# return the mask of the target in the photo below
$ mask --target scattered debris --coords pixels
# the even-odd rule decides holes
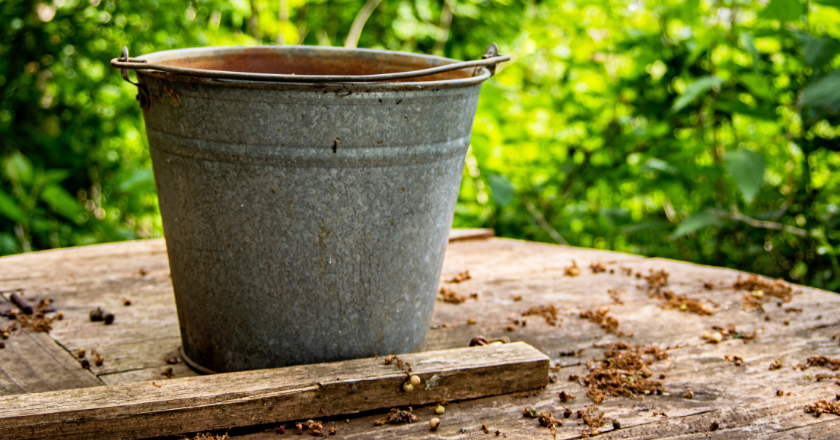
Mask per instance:
[[[166,377],[167,379],[171,379],[173,376],[173,371],[172,367],[166,367],[163,372],[160,373],[161,375]]]
[[[441,301],[454,304],[460,304],[470,299],[478,300],[478,293],[474,292],[469,295],[469,297],[459,294],[455,291],[444,286],[441,286],[437,298],[438,301]]]
[[[482,431],[487,434],[491,433],[487,425],[485,424],[484,423],[481,427]]]
[[[181,437],[181,440],[229,440],[230,438],[228,434],[215,435],[208,433],[199,433],[194,436],[190,438],[188,437]]]
[[[784,311],[786,313],[795,313],[799,314],[802,313],[802,309],[801,308],[787,307],[789,308],[785,308]]]
[[[735,366],[742,366],[744,361],[742,357],[735,355],[726,354],[724,357],[725,360],[729,362],[733,362]]]
[[[562,403],[567,403],[568,401],[576,398],[576,396],[566,392],[567,391],[560,391],[559,395],[559,399],[560,399]]]
[[[467,270],[446,281],[448,283],[459,283],[468,280],[472,279],[472,278],[468,270]]]
[[[678,295],[669,289],[665,289],[651,295],[653,297],[661,300],[661,308],[678,310],[682,312],[691,312],[702,316],[713,314],[713,307],[698,300],[683,294]]]
[[[474,337],[470,342],[469,346],[484,346],[489,344],[489,340],[484,336],[481,335]]]
[[[777,370],[782,368],[783,366],[782,359],[775,359],[774,362],[770,364],[769,369],[771,371]]]
[[[647,367],[656,361],[666,359],[667,352],[655,346],[643,346],[631,345],[624,342],[616,342],[608,346],[604,354],[604,359],[597,361],[589,361],[590,371],[588,375],[583,378],[583,383],[589,388],[587,395],[597,404],[603,402],[608,395],[629,397],[635,394],[661,394],[664,390],[661,382],[650,380],[652,374]],[[570,380],[577,380],[577,377],[570,376]]]
[[[738,280],[733,284],[732,288],[739,290],[745,290],[751,292],[760,290],[763,295],[773,296],[779,298],[784,302],[789,302],[792,298],[793,289],[790,285],[782,280],[777,279],[772,281],[763,279],[753,274],[744,279],[739,276]]]
[[[592,262],[589,267],[594,274],[602,273],[607,271],[606,267],[602,263],[598,262]]]
[[[608,289],[607,292],[614,304],[620,305],[624,304],[622,300],[620,295],[624,292],[624,289],[620,288],[615,288],[613,289]]]
[[[407,410],[400,410],[396,408],[392,408],[388,414],[382,418],[375,421],[375,426],[379,426],[387,424],[411,423],[415,422],[419,419],[415,415],[411,413],[412,409],[410,406]]]
[[[819,417],[825,413],[840,415],[840,402],[836,403],[829,403],[826,399],[821,399],[816,402],[809,404],[805,405],[805,413],[813,413],[815,417]]]
[[[515,325],[519,325],[523,327],[525,327],[527,324],[527,320],[522,320],[510,318],[508,318],[508,321],[512,322]]]
[[[104,311],[101,307],[97,307],[96,309],[90,311],[89,316],[90,321],[92,322],[103,321],[104,317]]]
[[[763,309],[763,291],[758,291],[748,292],[743,294],[742,299],[742,307],[746,310],[751,310],[756,309],[762,312],[766,311]],[[762,295],[755,295],[759,292],[762,292]]]
[[[807,358],[805,365],[801,363],[794,367],[803,371],[808,368],[813,367],[823,367],[828,368],[834,371],[840,370],[840,359],[832,359],[828,357],[824,356],[811,356]]]
[[[513,297],[513,301],[516,302],[521,301],[522,299],[522,295],[516,295]]]
[[[89,363],[88,359],[82,359],[80,363],[81,367],[84,369],[90,369],[90,361]]]
[[[600,434],[599,428],[605,425],[606,421],[603,412],[596,412],[593,407],[587,407],[585,412],[581,411],[578,412],[580,419],[582,415],[583,422],[589,427],[583,429],[581,436],[583,438],[588,438],[592,436],[596,436]]]
[[[385,365],[389,365],[395,362],[397,367],[406,374],[407,377],[411,377],[410,372],[412,371],[412,367],[411,363],[405,362],[401,359],[394,355],[387,355],[384,360]]]
[[[469,317],[467,320],[467,324],[470,325],[476,325],[478,322],[477,318],[473,317]]]
[[[174,357],[168,357],[164,358],[164,361],[168,364],[176,364],[180,363],[180,359],[176,356]]]
[[[586,350],[585,348],[581,348],[581,349],[574,351],[576,350],[562,352],[558,352],[559,357],[560,356],[571,357],[576,357],[581,356],[585,354]]]
[[[104,314],[103,320],[105,325],[110,325],[114,322],[115,316],[112,312],[108,312]]]
[[[142,267],[138,271],[140,275],[143,276],[147,275],[149,272],[149,271]]]
[[[127,298],[123,298],[123,305],[126,306],[131,306],[132,304],[131,300]]]
[[[657,271],[650,269],[650,275],[644,277],[648,284],[647,289],[648,294],[652,297],[659,293],[663,287],[668,284],[668,279],[670,274],[665,271],[664,269]],[[637,277],[641,276],[637,273]]]
[[[713,421],[710,425],[709,431],[715,431],[719,429],[719,422],[715,421]]]
[[[548,305],[539,307],[536,306],[531,308],[521,314],[523,316],[527,316],[538,315],[544,317],[545,321],[550,325],[555,326],[559,323],[558,317],[559,310],[553,305]]]
[[[692,399],[693,397],[693,393],[692,391],[688,391],[684,394],[684,398],[688,399]]]
[[[734,324],[730,324],[725,327],[716,326],[712,326],[712,332],[707,331],[703,333],[703,339],[713,343],[719,343],[725,340],[734,339],[742,339],[746,344],[757,337],[757,333],[759,329],[756,329],[751,332],[740,331],[739,332]]]
[[[625,336],[624,332],[618,330],[620,323],[615,317],[608,315],[610,309],[606,307],[601,307],[594,311],[590,310],[580,312],[580,318],[587,319],[594,323],[599,325],[608,333],[613,333],[620,337]]]
[[[535,407],[525,407],[523,411],[523,415],[526,417],[534,418],[538,418],[539,417],[539,413]]]
[[[580,274],[580,270],[578,266],[577,265],[576,261],[572,260],[572,265],[564,268],[564,274],[565,276],[574,277],[578,276]]]
[[[556,439],[556,428],[563,425],[562,421],[554,418],[550,412],[542,411],[538,416],[538,420],[540,425],[549,429],[552,435]]]

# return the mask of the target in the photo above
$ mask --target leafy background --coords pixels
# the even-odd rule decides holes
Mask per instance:
[[[492,227],[502,236],[623,251],[737,268],[840,292],[840,10],[840,0],[633,0],[346,0],[342,1],[268,0],[0,0],[0,254],[159,236],[162,230],[140,110],[132,87],[107,65],[125,44],[133,55],[192,46],[270,44],[345,45],[438,54],[461,59],[477,59],[491,40],[514,58],[483,89],[455,219],[455,226]],[[373,10],[366,22],[362,10]]]

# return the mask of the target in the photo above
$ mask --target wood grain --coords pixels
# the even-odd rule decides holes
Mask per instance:
[[[561,414],[564,406],[576,411],[593,404],[582,385],[565,380],[571,374],[586,375],[586,361],[602,357],[604,350],[593,346],[618,341],[668,348],[669,359],[650,366],[654,375],[668,371],[663,383],[670,395],[628,399],[611,398],[596,407],[610,419],[619,420],[621,428],[614,431],[610,423],[601,428],[603,438],[673,438],[698,439],[711,438],[836,438],[839,417],[828,414],[816,419],[803,411],[804,405],[820,399],[833,399],[840,389],[832,380],[815,381],[816,373],[833,373],[826,369],[794,370],[795,365],[816,354],[840,359],[840,339],[831,339],[840,332],[840,295],[799,286],[791,302],[779,306],[770,298],[764,304],[765,312],[744,309],[740,301],[744,293],[730,287],[742,272],[681,262],[613,252],[495,238],[450,242],[440,282],[465,296],[477,291],[478,299],[456,304],[437,302],[427,346],[428,351],[464,347],[477,334],[526,342],[550,357],[558,380],[541,391],[527,396],[508,394],[448,404],[439,430],[431,435],[427,422],[434,414],[430,408],[414,408],[421,423],[392,426],[373,426],[383,411],[328,418],[320,417],[339,428],[336,438],[470,438],[484,435],[482,424],[511,438],[551,438],[550,432],[533,419],[521,417],[525,405]],[[162,239],[85,247],[0,258],[0,290],[19,288],[53,297],[67,318],[50,333],[64,348],[96,348],[106,355],[104,365],[93,370],[107,384],[129,384],[136,381],[161,380],[167,357],[176,352],[179,337],[165,250]],[[670,272],[669,289],[697,299],[708,299],[719,305],[709,317],[663,308],[645,292],[646,282],[635,274],[648,274],[651,269]],[[715,345],[701,339],[704,330],[735,323],[739,330],[760,330],[757,338],[749,344],[734,339]],[[634,335],[619,337],[578,316],[581,311],[607,306],[623,330]],[[521,317],[528,308],[547,305],[558,307],[560,326],[550,326],[539,316]],[[118,314],[111,327],[89,322],[86,313],[98,304]],[[232,437],[247,439],[275,439],[275,434],[260,432],[274,424],[230,430]],[[579,438],[583,427],[573,415],[559,430],[556,438]],[[182,364],[172,365],[175,378],[195,374]],[[736,367],[723,359],[727,353],[744,357],[744,366]],[[462,283],[444,283],[467,269],[473,278]],[[557,397],[561,389],[578,397],[564,404]],[[607,290],[619,289],[623,304],[614,304]],[[572,278],[564,272],[575,261],[581,274]],[[601,262],[608,271],[595,274],[588,266]],[[770,371],[768,366],[777,359],[784,361],[782,369]],[[581,357],[560,355],[585,348]],[[133,306],[122,307],[122,297],[131,297]],[[528,321],[508,331],[513,319]],[[708,431],[713,421],[721,426],[717,431]],[[777,398],[776,389],[792,393]],[[468,325],[467,318],[475,318],[476,325]],[[790,306],[802,312],[785,312]],[[691,400],[682,396],[692,390]]]
[[[414,392],[406,393],[401,388],[408,377],[393,364],[387,366],[381,358],[375,358],[150,382],[143,382],[95,388],[0,397],[0,430],[7,439],[70,438],[96,438],[131,439],[299,419],[351,413],[389,407],[433,403],[437,398],[464,399],[535,389],[547,385],[549,361],[546,356],[526,344],[510,344],[409,354],[399,357],[413,365],[413,372],[423,380]]]

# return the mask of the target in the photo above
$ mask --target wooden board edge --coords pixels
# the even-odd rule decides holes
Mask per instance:
[[[120,394],[126,401],[121,403],[113,394],[98,400],[95,390],[106,391],[102,387],[86,390],[71,390],[5,397],[0,400],[0,408],[6,408],[0,420],[0,430],[7,439],[35,439],[60,437],[73,439],[94,438],[135,439],[272,423],[432,403],[439,399],[460,400],[531,390],[547,386],[550,358],[524,342],[497,346],[475,347],[410,354],[400,356],[420,367],[415,369],[423,381],[414,392],[406,393],[401,388],[407,377],[394,367],[380,377],[340,380],[330,373],[311,378],[311,383],[289,388],[278,382],[269,382],[262,388],[239,393],[227,391],[208,396],[205,390],[193,390],[197,398],[192,399],[182,390],[167,398],[166,390],[172,382],[187,381],[200,384],[199,378],[173,379],[169,381],[141,382],[119,386]],[[132,401],[132,389],[148,391],[151,387],[160,391],[159,398],[138,402]],[[14,410],[15,401],[20,402],[31,408],[33,399],[37,401],[37,410],[16,414]],[[492,360],[482,364],[474,360],[485,355]],[[238,372],[226,376],[256,374],[260,372]],[[513,360],[500,362],[508,352]],[[343,362],[335,362],[337,371]]]
[[[450,232],[448,242],[454,242],[478,239],[492,238],[495,234],[493,229],[460,228],[450,229]]]

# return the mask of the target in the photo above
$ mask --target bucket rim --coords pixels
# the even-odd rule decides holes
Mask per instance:
[[[139,76],[151,76],[171,81],[200,83],[233,87],[268,89],[316,89],[349,88],[369,90],[369,91],[434,89],[472,86],[483,82],[494,75],[485,67],[480,67],[477,75],[471,77],[431,81],[404,82],[271,82],[240,79],[226,79],[206,78],[151,70],[138,72]],[[228,55],[246,52],[321,52],[326,55],[357,53],[367,57],[390,57],[395,56],[425,60],[432,66],[442,66],[461,62],[450,58],[424,54],[376,49],[295,45],[284,46],[272,45],[259,45],[257,46],[216,46],[173,49],[149,53],[135,58],[151,63],[158,63],[199,56],[216,55]]]

